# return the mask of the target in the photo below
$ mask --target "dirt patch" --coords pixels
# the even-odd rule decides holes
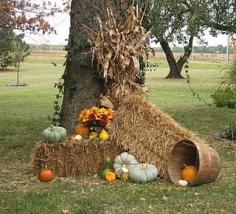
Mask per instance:
[[[30,162],[29,163],[19,162],[11,162],[13,163],[3,165],[1,166],[0,185],[0,190],[5,192],[6,191],[12,191],[17,188],[17,189],[26,186],[32,177],[32,172]]]
[[[216,141],[215,140],[219,142],[221,142],[225,145],[224,146],[232,149],[236,151],[236,140],[229,140],[224,138],[219,135],[219,133],[208,133],[203,137],[207,140],[212,140]]]
[[[16,72],[16,69],[0,69],[0,73],[14,72]]]

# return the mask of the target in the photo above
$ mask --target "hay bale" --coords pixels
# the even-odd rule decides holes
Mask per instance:
[[[111,138],[114,143],[123,147],[136,157],[139,161],[151,163],[156,165],[160,172],[160,175],[164,178],[168,178],[167,167],[171,152],[176,143],[185,139],[200,143],[204,142],[193,133],[182,127],[168,115],[149,103],[144,97],[136,95],[129,95],[121,101],[118,110],[111,126],[110,132]]]
[[[41,169],[48,168],[53,170],[56,176],[63,177],[67,177],[72,176],[93,174],[100,173],[104,165],[104,158],[108,156],[114,158],[123,151],[122,147],[110,142],[106,142],[99,144],[94,143],[90,142],[82,142],[78,144],[74,144],[67,142],[67,141],[55,144],[49,144],[41,141],[37,143],[37,144],[33,152],[32,158],[33,172],[37,176]]]

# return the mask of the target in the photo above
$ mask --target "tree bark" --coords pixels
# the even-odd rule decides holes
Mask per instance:
[[[177,63],[181,73],[183,66],[184,66],[188,59],[191,55],[193,46],[193,42],[194,36],[191,36],[189,40],[188,45],[187,44],[184,48],[184,55],[180,57],[180,58]]]
[[[166,79],[181,79],[184,77],[181,75],[182,69],[183,67],[186,62],[192,53],[193,41],[194,36],[191,36],[188,43],[189,44],[184,47],[184,55],[180,57],[180,58],[177,62],[172,51],[169,45],[168,41],[163,38],[160,41],[161,46],[166,56],[166,57],[170,70],[167,76],[166,75]]]
[[[20,74],[20,62],[18,62],[17,67],[17,78],[16,85],[19,85],[20,83],[20,76],[19,78]]]
[[[98,105],[100,100],[100,96],[104,91],[104,83],[98,76],[96,72],[95,66],[92,66],[91,54],[86,31],[82,25],[83,24],[93,29],[97,29],[97,24],[96,17],[99,16],[102,20],[106,20],[106,8],[110,7],[117,16],[122,18],[124,13],[128,6],[127,1],[119,0],[88,0],[84,1],[80,0],[72,0],[71,7],[71,22],[69,39],[67,49],[67,54],[66,67],[62,78],[64,79],[64,94],[61,111],[61,124],[68,130],[69,134],[74,132],[74,128],[77,122],[79,112],[85,108],[87,108]]]

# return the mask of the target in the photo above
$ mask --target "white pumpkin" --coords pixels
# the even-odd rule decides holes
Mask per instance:
[[[124,173],[128,173],[130,169],[131,168],[136,165],[139,164],[139,163],[134,156],[126,152],[124,152],[122,153],[115,158],[113,166],[114,169],[116,174],[120,176]]]
[[[158,171],[155,165],[151,164],[138,164],[130,169],[129,174],[129,178],[133,181],[137,183],[147,183],[153,181],[157,178],[158,174]]]
[[[75,135],[74,139],[78,142],[82,140],[82,136],[77,134],[78,135]]]
[[[180,186],[187,186],[188,185],[188,181],[183,180],[179,180],[178,183]]]

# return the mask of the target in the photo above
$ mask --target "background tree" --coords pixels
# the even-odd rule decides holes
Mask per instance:
[[[30,46],[27,43],[23,41],[23,35],[17,35],[12,42],[12,59],[14,67],[16,67],[17,71],[16,70],[17,76],[16,86],[21,85],[26,85],[20,83],[20,66],[23,61],[24,61],[25,57],[29,55],[30,53],[29,48],[30,50]]]
[[[205,0],[206,3],[204,4],[206,12],[205,13],[204,19],[205,21],[205,25],[211,29],[211,32],[214,36],[217,32],[215,31],[227,32],[232,33],[236,33],[236,4],[235,0]]]
[[[14,30],[17,30],[21,32],[29,31],[33,33],[41,32],[45,33],[46,32],[51,32],[55,30],[53,29],[45,18],[53,12],[51,11],[47,12],[41,11],[36,8],[30,7],[30,0],[27,1],[23,0],[14,0],[16,1],[8,0],[1,0],[0,3],[0,67],[3,68],[13,64],[11,53],[12,51],[12,42],[15,38]]]
[[[52,32],[54,29],[50,26],[49,22],[45,19],[48,16],[53,14],[53,11],[46,12],[30,6],[29,5],[30,0],[24,1],[26,0],[1,0],[0,3],[0,29],[16,29],[22,31],[28,31],[36,33],[37,32]]]
[[[146,27],[151,28],[152,26],[152,33],[155,42],[160,44],[165,54],[170,70],[166,78],[182,78],[181,72],[184,65],[192,53],[193,47],[193,42],[194,38],[201,40],[202,36],[205,32],[206,29],[210,29],[213,36],[215,36],[220,32],[235,33],[236,19],[236,8],[235,0],[197,0],[193,1],[185,0],[154,0],[154,7],[150,12],[146,22]],[[170,48],[170,43],[176,43],[184,45],[182,56],[178,59],[175,58],[171,46]],[[138,0],[140,4],[144,5],[146,1]]]
[[[12,41],[14,37],[14,34],[12,29],[0,29],[0,67],[1,69],[5,69],[9,66],[13,64],[12,55],[11,57],[12,47]]]
[[[151,10],[148,18],[150,22],[146,22],[148,27],[152,27],[152,33],[155,42],[160,44],[166,56],[167,61],[170,69],[169,73],[166,78],[182,78],[181,72],[184,65],[190,56],[192,52],[193,43],[194,37],[200,37],[204,30],[203,22],[202,18],[205,12],[202,6],[203,5],[199,5],[199,1],[188,1],[190,2],[179,0],[180,1],[172,0],[155,0],[153,9]],[[184,52],[182,56],[177,60],[175,58],[172,50],[170,46],[170,42],[176,43],[183,44],[184,48]]]

